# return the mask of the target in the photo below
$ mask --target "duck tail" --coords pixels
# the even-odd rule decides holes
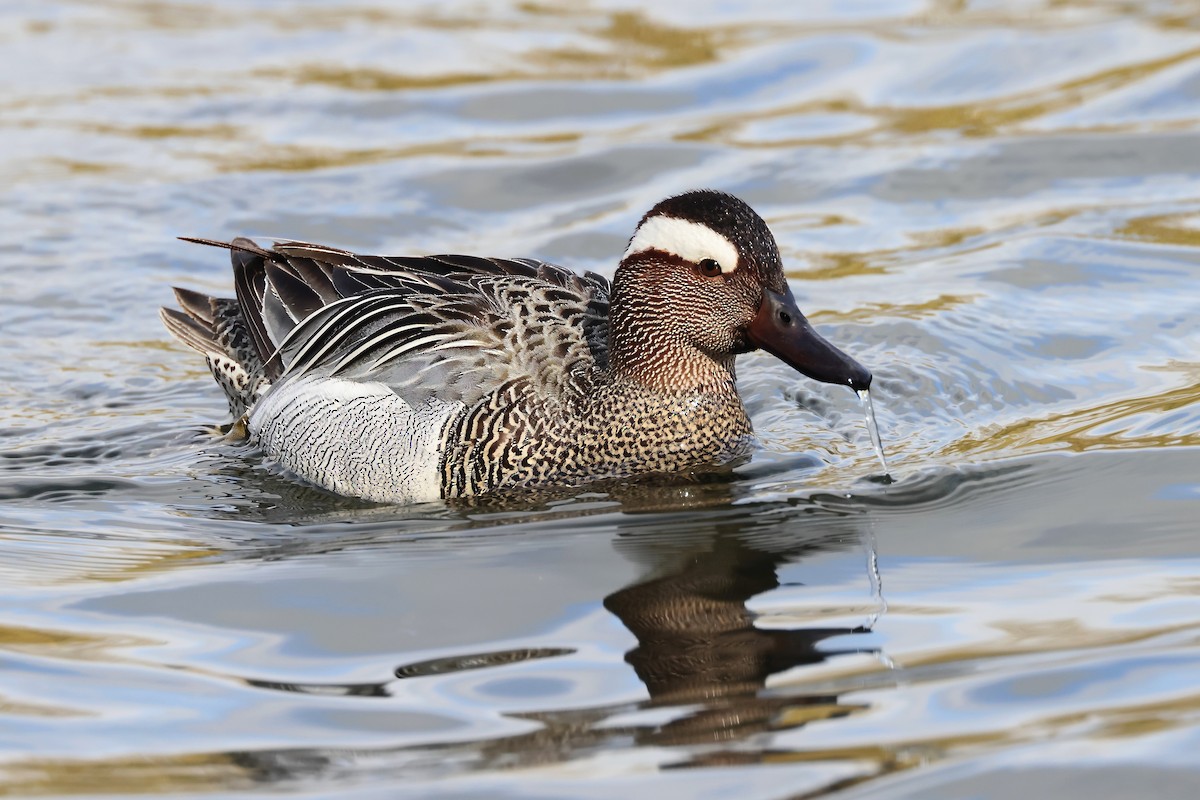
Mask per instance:
[[[200,353],[219,352],[214,326],[212,303],[217,299],[194,291],[177,287],[173,287],[176,300],[182,310],[164,307],[160,308],[160,317],[168,330],[177,340]]]
[[[214,378],[225,392],[233,419],[240,419],[270,384],[265,376],[264,363],[238,299],[213,297],[199,292],[176,287],[174,291],[180,309],[161,307],[160,316],[168,331],[179,341],[203,355]]]

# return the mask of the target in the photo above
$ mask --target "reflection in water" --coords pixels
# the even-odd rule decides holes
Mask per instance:
[[[698,528],[695,515],[679,516],[680,528],[671,528],[670,517],[689,503],[686,488],[636,488],[622,501],[626,510],[640,506],[654,511],[628,511],[619,517],[615,548],[643,568],[643,578],[610,594],[603,603],[638,639],[625,656],[650,695],[642,702],[508,712],[506,719],[535,724],[532,730],[481,739],[378,749],[324,748],[229,752],[226,765],[252,781],[333,779],[349,770],[421,779],[481,770],[527,768],[583,759],[610,748],[682,748],[661,755],[660,767],[755,763],[780,754],[754,737],[865,711],[866,705],[842,702],[836,690],[806,691],[796,685],[766,690],[768,676],[849,653],[875,652],[868,648],[821,645],[832,637],[869,633],[867,626],[759,629],[746,602],[780,586],[779,567],[830,552],[870,545],[854,515],[819,511],[820,531],[813,532],[813,507],[740,506],[737,514]],[[433,692],[461,691],[462,680],[497,681],[505,669],[534,661],[574,657],[575,649],[546,647],[473,653],[399,665],[394,672],[406,687],[421,681],[451,681]],[[397,681],[348,684],[300,684],[240,679],[260,689],[333,697],[392,698],[400,694]],[[569,681],[570,665],[549,675]],[[728,495],[730,483],[709,490]],[[704,493],[694,501],[703,504],[713,499]],[[479,679],[459,677],[477,671]]]
[[[474,654],[427,660],[405,665],[394,670],[397,678],[411,678],[488,668],[538,659],[570,655],[576,651],[571,648],[525,648],[523,649]]]
[[[776,570],[781,563],[842,544],[842,538],[817,540],[783,552],[758,549],[735,535],[718,531],[704,538],[669,571],[615,592],[605,599],[605,607],[616,615],[638,639],[638,646],[625,655],[650,693],[649,707],[674,706],[700,706],[662,725],[638,731],[639,743],[661,745],[716,743],[735,740],[779,726],[783,712],[805,707],[808,713],[787,715],[799,725],[812,720],[843,716],[864,707],[839,705],[837,695],[759,696],[769,675],[846,653],[862,652],[856,649],[818,649],[818,644],[829,637],[868,632],[866,628],[831,627],[764,630],[755,627],[747,600],[779,586]],[[757,755],[741,753],[737,760],[756,759]],[[703,756],[704,763],[712,763],[712,756]],[[716,760],[727,762],[728,753]]]

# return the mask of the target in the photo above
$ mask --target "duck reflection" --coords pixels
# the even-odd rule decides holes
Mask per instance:
[[[645,707],[692,706],[698,707],[664,725],[643,729],[639,736],[646,744],[675,745],[730,741],[771,729],[796,726],[817,719],[843,716],[863,707],[839,704],[837,694],[775,694],[764,692],[768,676],[849,653],[869,652],[863,648],[818,646],[831,637],[868,633],[866,626],[760,629],[746,603],[753,597],[777,588],[779,565],[829,550],[856,546],[861,539],[836,531],[805,541],[750,542],[746,527],[717,526],[715,530],[685,539],[690,545],[670,554],[672,548],[632,538],[619,543],[643,558],[651,554],[659,560],[653,575],[609,595],[603,603],[634,635],[639,643],[624,656],[645,685],[650,697]]]
[[[506,712],[505,717],[537,722],[537,729],[471,741],[426,744],[374,751],[323,749],[286,754],[289,772],[321,772],[325,763],[365,760],[408,777],[442,775],[453,762],[451,772],[540,766],[574,760],[608,748],[663,747],[663,767],[745,763],[780,757],[777,740],[754,737],[853,714],[867,706],[843,701],[839,681],[823,681],[819,691],[807,690],[800,675],[785,685],[767,688],[768,677],[851,653],[875,652],[853,640],[869,632],[867,625],[845,626],[758,627],[747,602],[780,586],[780,569],[828,554],[863,549],[869,540],[860,529],[861,516],[849,511],[837,512],[814,502],[734,505],[727,485],[659,488],[621,497],[613,546],[626,558],[642,566],[642,577],[604,597],[603,604],[638,640],[624,657],[646,688],[647,700],[593,706]],[[400,665],[393,671],[397,681],[461,681],[459,674],[470,671],[496,672],[536,660],[570,659],[575,652],[566,646],[471,653]],[[396,694],[396,681],[338,686],[306,686],[253,681],[255,686],[289,692],[384,697]],[[268,752],[239,754],[239,763],[281,766]],[[875,584],[866,573],[870,559],[864,558],[864,599]]]

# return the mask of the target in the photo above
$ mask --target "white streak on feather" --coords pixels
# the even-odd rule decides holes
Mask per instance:
[[[411,306],[402,302],[379,304],[377,295],[363,298],[354,298],[358,301],[341,309],[327,320],[321,322],[321,327],[311,333],[286,369],[285,374],[304,371],[310,368],[366,322],[388,313],[406,314],[412,312]],[[340,331],[326,339],[332,328],[347,318],[356,314],[362,308],[374,304],[378,307],[357,315],[354,326]],[[318,348],[314,354],[309,352],[314,348]],[[330,308],[335,304],[331,304],[325,308]]]
[[[302,323],[293,328],[276,348],[271,358],[276,357],[295,340],[303,338],[303,343],[290,364],[286,365],[285,374],[292,371],[293,367],[305,359],[310,349],[321,344],[326,332],[340,319],[344,318],[363,299],[358,297],[351,297],[338,300],[325,306],[309,317]]]
[[[450,333],[434,334],[409,341],[395,348],[391,349],[370,365],[372,370],[389,361],[394,360],[411,351],[418,350],[425,345],[434,342],[439,342],[454,335]],[[344,366],[340,363],[336,369],[340,369]]]
[[[339,371],[360,358],[366,353],[405,333],[429,328],[427,324],[410,324],[397,327],[387,327],[375,335],[367,339],[353,350],[341,358],[334,368],[334,372]]]
[[[623,258],[649,250],[657,250],[676,255],[685,260],[694,263],[710,258],[717,261],[722,273],[729,274],[736,270],[739,262],[737,249],[727,238],[703,224],[675,217],[655,216],[648,219],[638,228]]]

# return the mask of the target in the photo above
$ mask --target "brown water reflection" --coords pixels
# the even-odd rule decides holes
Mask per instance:
[[[801,725],[814,720],[845,716],[866,706],[839,704],[837,696],[763,697],[767,677],[800,666],[818,663],[836,655],[864,651],[834,647],[818,648],[819,643],[833,637],[870,632],[864,627],[844,628],[830,627],[762,630],[754,626],[754,616],[745,605],[751,597],[778,587],[777,564],[803,557],[805,552],[847,545],[841,537],[809,543],[786,554],[757,550],[736,537],[717,532],[709,548],[694,552],[657,569],[655,577],[608,595],[603,604],[638,638],[638,646],[624,656],[650,692],[648,707],[697,705],[701,708],[643,732],[637,739],[642,744],[677,745],[735,741],[763,731]],[[702,763],[735,763],[742,755],[707,753]]]
[[[27,760],[3,771],[7,787],[18,794],[143,793],[243,789],[260,784],[337,780],[348,769],[380,777],[422,780],[465,772],[528,769],[573,761],[632,742],[639,747],[667,748],[664,767],[743,765],[780,760],[782,752],[750,743],[754,737],[848,716],[868,709],[866,703],[841,701],[838,691],[766,690],[769,676],[848,654],[875,652],[855,645],[855,636],[870,633],[866,626],[757,629],[746,601],[779,586],[778,567],[821,554],[862,547],[852,517],[839,518],[827,535],[797,539],[747,516],[709,527],[687,522],[681,527],[643,530],[639,514],[676,513],[696,504],[713,507],[720,496],[729,501],[729,484],[715,484],[695,497],[689,489],[631,487],[623,498],[630,513],[628,531],[619,526],[614,548],[642,567],[644,577],[607,595],[603,604],[638,640],[625,656],[650,696],[645,700],[557,710],[510,711],[508,719],[530,723],[526,734],[395,748],[264,749],[113,760]],[[487,683],[487,673],[546,659],[553,676],[554,660],[571,657],[573,648],[540,649],[459,655],[395,668],[397,680],[347,684],[289,683],[211,674],[209,678],[238,681],[257,690],[322,698],[345,697],[386,701],[400,684],[448,681],[464,671]],[[11,648],[20,640],[41,656],[92,658],[150,642],[91,640],[31,630],[14,632],[6,639]],[[861,761],[865,753],[832,751],[795,757]],[[70,714],[69,709],[23,709],[0,705],[7,713]],[[436,729],[436,718],[431,715],[425,727]]]

